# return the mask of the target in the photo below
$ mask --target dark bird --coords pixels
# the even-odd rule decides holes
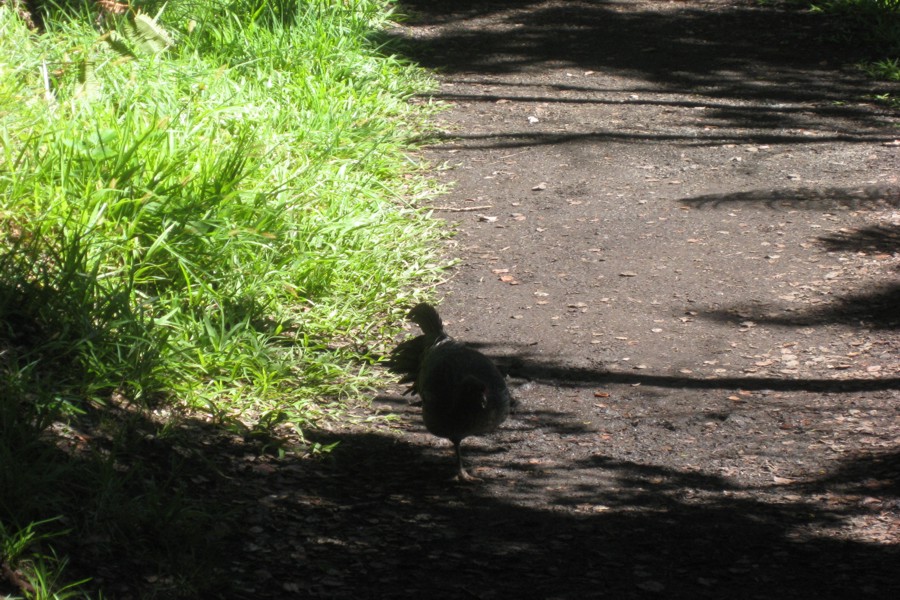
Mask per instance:
[[[485,355],[454,340],[444,331],[443,324],[436,310],[430,305],[424,303],[416,305],[407,316],[422,329],[423,334],[403,342],[392,352],[388,365],[391,371],[401,375],[400,383],[412,383],[404,394],[414,392],[421,398],[424,423],[429,432],[436,436],[449,439],[454,445],[458,467],[459,480],[477,480],[465,471],[459,446],[464,438],[475,435],[482,435],[492,432],[508,417],[511,401],[505,380],[496,367]]]

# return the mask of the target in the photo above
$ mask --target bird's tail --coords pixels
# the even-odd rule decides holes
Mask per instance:
[[[391,353],[387,365],[390,371],[401,376],[400,384],[411,383],[412,385],[404,394],[416,391],[416,382],[425,353],[434,341],[423,334],[400,343]]]

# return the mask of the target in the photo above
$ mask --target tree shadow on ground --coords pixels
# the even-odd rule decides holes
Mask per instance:
[[[415,459],[416,448],[373,432],[342,436],[329,475],[306,480],[306,489],[288,494],[272,516],[278,530],[284,533],[299,523],[314,524],[315,535],[306,537],[304,562],[297,565],[296,575],[309,597],[369,597],[508,598],[524,596],[554,598],[639,598],[655,592],[678,598],[717,597],[841,598],[860,593],[883,594],[895,584],[890,566],[900,555],[893,547],[807,533],[812,524],[826,529],[837,528],[858,510],[819,507],[815,499],[795,494],[792,500],[766,501],[720,477],[613,459],[600,455],[584,460],[548,466],[517,465],[505,477],[470,487],[448,482],[449,471]],[[489,457],[503,467],[503,454]],[[826,476],[819,484],[830,486]]]
[[[150,412],[132,405],[112,403],[105,407],[85,405],[80,416],[41,431],[33,431],[24,416],[13,417],[13,406],[2,406],[4,419],[20,418],[15,430],[5,421],[7,439],[0,446],[0,517],[9,534],[34,522],[37,541],[29,549],[46,557],[55,556],[67,566],[52,586],[84,580],[84,588],[102,592],[104,597],[161,597],[176,598],[207,597],[220,589],[223,568],[229,556],[226,549],[240,540],[235,516],[240,507],[240,497],[224,491],[231,483],[222,464],[260,448],[226,431],[224,427],[192,418],[179,419],[167,410],[168,420],[153,418]],[[25,590],[4,572],[0,574],[0,594],[22,595]],[[16,569],[15,557],[0,554],[4,568]],[[45,571],[51,572],[56,559],[45,561]]]
[[[847,294],[830,303],[801,310],[791,307],[785,314],[773,315],[770,306],[763,311],[753,307],[737,307],[704,313],[705,317],[721,321],[730,321],[747,319],[757,323],[796,327],[836,324],[869,327],[877,329],[900,329],[900,284],[888,282],[857,293]],[[724,209],[736,206],[762,206],[773,211],[786,210],[812,210],[827,211],[840,210],[875,211],[900,207],[900,190],[890,186],[862,186],[857,188],[805,188],[781,190],[754,190],[746,192],[707,195],[679,200],[682,205],[702,209]],[[826,252],[892,253],[900,251],[900,234],[896,224],[870,226],[854,230],[845,230],[818,237],[819,242]]]
[[[453,463],[449,445],[383,425],[343,425],[334,431],[312,428],[305,432],[306,441],[317,447],[338,446],[318,458],[291,451],[280,457],[263,453],[261,446],[218,425],[189,417],[159,422],[142,412],[125,407],[92,413],[71,430],[55,430],[42,443],[55,458],[16,469],[76,463],[44,490],[51,509],[71,523],[96,518],[95,535],[56,546],[72,559],[73,573],[95,578],[90,585],[110,597],[235,598],[459,598],[470,597],[639,598],[658,593],[674,598],[849,597],[861,593],[885,598],[894,584],[892,566],[900,557],[897,547],[828,534],[872,510],[871,503],[827,505],[821,497],[863,491],[888,503],[897,491],[896,455],[865,455],[839,463],[832,471],[786,489],[745,487],[717,474],[607,456],[596,444],[596,435],[576,414],[523,406],[504,427],[498,442],[467,443],[466,456],[493,474],[481,484],[465,485],[452,481]],[[405,397],[376,397],[375,406],[399,415],[410,432],[424,433],[418,411]],[[555,454],[550,462],[533,439],[545,437],[592,447],[586,455]],[[108,510],[85,513],[79,498],[88,486],[110,485]],[[544,369],[577,385],[615,375]],[[675,385],[664,378],[643,377],[645,385]]]
[[[688,91],[705,110],[704,121],[719,127],[749,127],[770,133],[743,133],[743,142],[771,143],[841,141],[870,141],[884,137],[863,129],[882,126],[880,111],[836,104],[871,95],[878,85],[859,74],[838,71],[827,63],[829,56],[839,57],[839,63],[853,63],[857,50],[827,44],[829,18],[780,6],[729,3],[682,6],[672,10],[660,10],[657,4],[572,1],[433,2],[426,0],[404,0],[401,5],[426,32],[414,37],[395,31],[409,57],[418,63],[453,76],[467,74],[484,86],[493,83],[484,77],[514,73],[535,73],[546,68],[563,66],[595,74],[596,85],[568,86],[534,77],[526,84],[497,80],[494,95],[460,98],[451,87],[432,96],[439,99],[495,102],[500,99],[525,102],[666,103],[666,98],[636,99],[632,96]],[[488,137],[501,146],[569,142],[589,138],[629,141],[622,131],[561,135],[522,132]],[[813,127],[816,118],[846,119],[847,127],[819,137],[789,131]],[[640,80],[632,90],[604,90],[605,74]],[[729,135],[710,132],[708,143],[724,143]],[[702,136],[684,140],[700,144],[708,140]],[[520,85],[523,95],[514,91]]]

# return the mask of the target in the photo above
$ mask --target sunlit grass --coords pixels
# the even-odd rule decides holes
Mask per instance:
[[[364,23],[340,3],[300,4],[292,25],[243,23],[233,12],[213,24],[197,26],[166,54],[129,58],[117,54],[80,20],[47,23],[51,34],[33,39],[5,12],[6,62],[1,66],[7,104],[1,115],[5,169],[0,184],[0,213],[6,245],[3,289],[10,305],[43,294],[39,312],[16,315],[32,326],[63,328],[73,343],[66,348],[80,367],[90,370],[87,391],[117,389],[136,399],[159,391],[176,392],[182,401],[209,400],[210,382],[229,382],[243,390],[259,381],[258,400],[283,397],[307,368],[322,368],[303,348],[319,353],[335,346],[329,340],[371,330],[374,317],[390,310],[403,287],[435,270],[427,244],[435,235],[426,222],[416,218],[408,200],[423,191],[421,180],[404,177],[417,167],[403,156],[403,145],[420,116],[404,100],[427,83],[417,71],[366,50]],[[79,80],[87,62],[91,79]]]

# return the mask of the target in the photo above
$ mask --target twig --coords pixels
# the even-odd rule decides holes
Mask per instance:
[[[461,207],[455,207],[445,206],[435,207],[431,207],[432,210],[440,211],[459,212],[465,212],[486,209],[494,207],[491,205],[479,205],[481,206]]]
[[[498,160],[504,160],[524,153],[528,151],[529,150],[521,150],[523,151],[516,152],[502,156],[496,161],[493,162],[495,163],[500,161]]]

